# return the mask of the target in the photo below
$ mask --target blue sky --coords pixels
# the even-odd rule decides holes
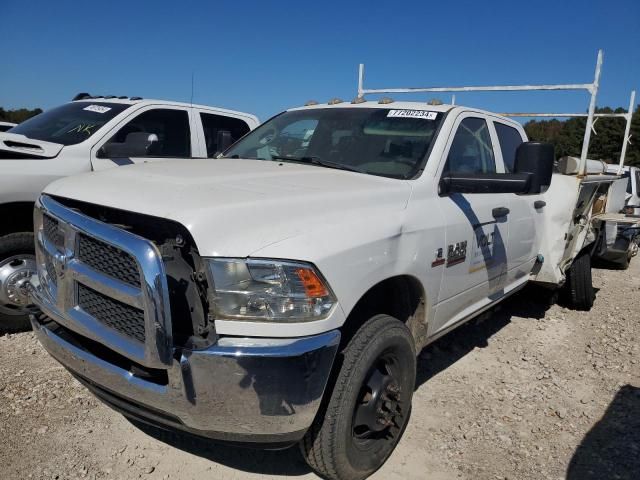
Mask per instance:
[[[604,48],[605,59],[598,105],[627,106],[630,89],[640,89],[640,1],[478,1],[432,2],[424,1],[302,2],[232,1],[128,2],[0,1],[0,29],[3,46],[0,67],[0,105],[6,108],[33,107],[49,108],[69,100],[77,91],[190,101],[192,71],[195,77],[194,102],[253,112],[264,119],[288,107],[300,105],[310,98],[325,102],[336,96],[351,100],[356,94],[357,63],[366,63],[366,87],[399,86],[592,82],[597,48]],[[499,111],[585,111],[588,101],[586,92],[458,94],[458,103]],[[406,98],[426,100],[436,95],[424,94]],[[439,96],[448,103],[450,95]]]

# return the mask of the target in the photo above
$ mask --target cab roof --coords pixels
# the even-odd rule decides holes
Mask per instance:
[[[105,103],[131,105],[158,105],[175,106],[189,108],[194,108],[206,110],[210,110],[252,118],[257,122],[259,121],[255,115],[248,113],[226,109],[215,106],[211,106],[187,103],[183,102],[152,99],[137,97],[121,97],[100,96],[96,97],[73,100],[72,103],[87,103],[94,104]]]
[[[397,101],[393,100],[388,103],[381,103],[377,101],[366,101],[359,103],[352,103],[349,101],[345,101],[337,103],[332,102],[328,103],[320,103],[287,109],[287,111],[298,111],[310,109],[336,109],[359,108],[370,108],[394,110],[417,110],[444,113],[450,112],[457,109],[461,111],[469,111],[500,118],[500,120],[520,127],[520,124],[514,120],[498,113],[471,107],[467,107],[462,105],[456,105],[446,104],[432,105],[425,102],[409,101]]]

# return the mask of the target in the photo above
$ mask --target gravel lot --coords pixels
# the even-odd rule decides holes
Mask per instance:
[[[389,461],[373,478],[382,479],[571,479],[640,479],[640,260],[635,260],[628,271],[594,270],[594,283],[599,290],[593,310],[585,313],[537,303],[534,289],[518,294],[483,321],[471,323],[428,347],[421,355],[412,417],[403,439]],[[157,430],[136,426],[98,402],[43,350],[30,332],[0,336],[0,479],[135,478],[162,479],[243,479],[296,477],[302,479],[315,478],[294,448],[283,452],[259,452],[215,445],[181,436],[168,436]]]

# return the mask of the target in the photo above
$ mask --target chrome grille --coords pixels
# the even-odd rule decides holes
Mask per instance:
[[[45,267],[49,278],[52,283],[56,286],[57,286],[57,276],[53,262],[51,256],[47,255],[45,259]]]
[[[173,361],[171,317],[166,271],[160,252],[152,242],[115,226],[99,221],[46,195],[42,195],[36,208],[34,219],[37,240],[36,249],[40,283],[37,287],[36,303],[46,313],[66,328],[104,345],[114,351],[146,367],[163,369]]]
[[[77,284],[78,306],[105,325],[139,341],[144,343],[145,339],[145,320],[143,311],[108,297],[92,289],[81,284]]]
[[[47,215],[43,215],[43,228],[45,237],[54,245],[58,248],[62,248],[64,245],[64,238],[62,234],[59,229],[59,225],[58,221],[54,219]]]
[[[127,253],[113,246],[83,234],[78,234],[78,259],[93,269],[130,285],[140,287],[140,277],[137,264],[134,258]]]

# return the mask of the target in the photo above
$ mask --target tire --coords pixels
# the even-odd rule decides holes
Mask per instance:
[[[564,287],[567,300],[570,307],[576,310],[589,311],[593,305],[595,295],[592,282],[591,263],[591,258],[588,251],[578,254],[567,273],[566,283]]]
[[[0,237],[0,264],[11,257],[25,255],[25,257],[35,256],[33,234],[28,232],[19,232]],[[0,333],[22,331],[30,329],[30,325],[28,313],[21,313],[24,311],[18,308],[13,311],[7,307],[0,306]]]
[[[416,356],[413,338],[408,328],[401,321],[386,315],[376,315],[359,328],[341,353],[342,363],[338,365],[333,389],[326,405],[318,414],[312,426],[300,443],[300,449],[309,466],[322,477],[333,480],[357,480],[366,478],[382,466],[399,441],[409,420],[416,375]],[[376,419],[366,425],[362,419]]]
[[[631,249],[623,259],[619,261],[617,265],[619,270],[626,270],[629,268],[631,259],[632,259],[633,254],[632,256]]]

